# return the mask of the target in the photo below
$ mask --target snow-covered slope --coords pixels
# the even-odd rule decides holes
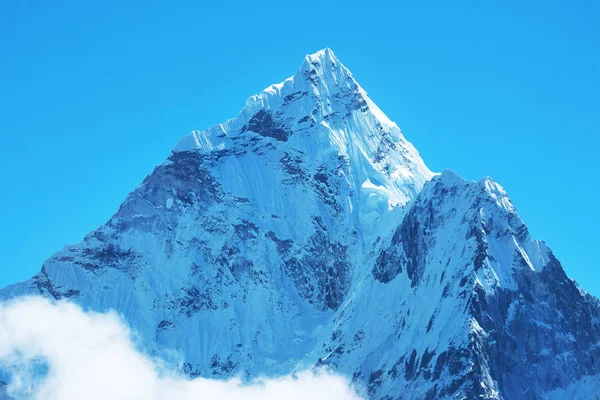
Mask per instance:
[[[352,378],[368,398],[561,398],[567,392],[590,398],[600,370],[600,309],[598,301],[579,289],[565,274],[548,247],[531,238],[503,189],[490,179],[470,183],[449,170],[434,176],[395,124],[386,117],[328,48],[306,57],[298,73],[250,98],[238,116],[203,132],[193,132],[178,143],[169,159],[157,167],[126,199],[108,223],[52,256],[33,279],[0,290],[0,299],[34,293],[60,299],[65,297],[95,311],[115,309],[138,331],[151,352],[168,359],[182,357],[187,375],[214,377],[280,375],[324,364]]]

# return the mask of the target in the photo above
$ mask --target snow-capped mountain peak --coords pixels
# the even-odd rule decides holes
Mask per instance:
[[[254,95],[234,119],[181,138],[168,160],[158,166],[125,200],[110,220],[79,242],[55,253],[32,279],[0,290],[0,299],[32,294],[73,301],[95,311],[117,310],[136,330],[151,353],[166,357],[175,354],[184,360],[183,372],[192,377],[275,376],[324,365],[351,378],[363,395],[372,399],[484,399],[589,398],[600,389],[600,303],[573,284],[545,243],[532,239],[504,189],[490,178],[469,182],[450,170],[434,175],[397,127],[381,111],[329,48],[306,56],[299,70],[291,77]],[[0,399],[5,378],[0,369]]]
[[[426,166],[416,149],[405,139],[397,125],[388,119],[356,81],[348,69],[338,60],[329,48],[306,56],[297,73],[279,84],[271,85],[260,93],[250,97],[237,117],[203,131],[195,131],[181,139],[175,147],[175,152],[192,151],[223,154],[234,152],[239,155],[251,152],[275,153],[278,160],[285,154],[294,153],[313,169],[324,168],[336,158],[344,159],[352,173],[351,185],[354,193],[368,192],[367,197],[384,197],[385,209],[406,204],[433,174]]]

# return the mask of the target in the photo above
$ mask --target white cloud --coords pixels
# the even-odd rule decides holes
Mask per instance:
[[[8,387],[9,394],[17,399],[25,398],[39,400],[116,400],[120,399],[135,400],[173,400],[246,399],[257,400],[284,399],[289,400],[358,399],[345,379],[325,372],[315,373],[308,371],[291,376],[274,379],[262,379],[245,386],[237,379],[226,381],[198,378],[190,380],[164,367],[160,360],[154,360],[137,351],[131,340],[131,332],[115,313],[101,314],[83,311],[76,305],[65,302],[52,303],[36,296],[0,304],[0,363],[13,372],[13,378]],[[44,379],[37,379],[42,359],[49,368]]]

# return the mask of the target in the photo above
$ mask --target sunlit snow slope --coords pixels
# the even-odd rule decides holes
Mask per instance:
[[[108,223],[52,256],[33,279],[2,289],[0,299],[34,293],[58,299],[67,298],[95,311],[115,309],[138,331],[150,352],[175,361],[184,358],[184,372],[193,377],[274,376],[324,365],[353,379],[362,395],[374,399],[487,398],[491,399],[592,398],[600,383],[600,304],[570,280],[545,244],[532,239],[503,189],[491,179],[469,182],[449,170],[434,176],[394,123],[387,118],[328,48],[306,57],[298,73],[250,98],[238,116],[224,123],[182,138],[167,161],[158,166],[126,199]]]

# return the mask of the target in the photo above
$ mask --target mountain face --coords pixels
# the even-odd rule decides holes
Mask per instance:
[[[569,398],[592,399],[600,390],[600,303],[566,276],[559,262],[545,244],[532,238],[503,189],[491,179],[469,182],[449,170],[434,175],[399,130],[379,109],[329,49],[307,56],[296,75],[251,97],[236,118],[182,138],[173,151],[126,199],[106,224],[52,256],[32,279],[0,290],[0,299],[30,294],[70,300],[95,311],[117,310],[138,332],[151,352],[168,360],[173,351],[184,359],[184,372],[191,377],[275,376],[324,365],[353,379],[362,395],[371,399],[560,399]]]

